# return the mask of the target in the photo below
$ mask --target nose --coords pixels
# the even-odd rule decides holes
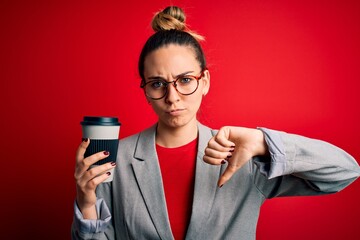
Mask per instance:
[[[169,104],[177,102],[181,99],[180,98],[179,94],[176,89],[174,84],[177,84],[173,82],[171,83],[169,83],[167,87],[167,93],[165,97],[165,99],[166,103],[170,103]]]

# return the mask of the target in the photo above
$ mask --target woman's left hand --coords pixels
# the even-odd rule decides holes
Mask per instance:
[[[246,128],[242,127],[234,127],[226,126],[221,128],[215,136],[211,138],[206,149],[203,159],[206,163],[214,165],[220,165],[228,162],[227,168],[219,179],[218,182],[218,186],[221,187],[232,177],[234,173],[238,170],[254,156],[265,155],[268,153],[267,146],[265,141],[263,132],[257,129]]]

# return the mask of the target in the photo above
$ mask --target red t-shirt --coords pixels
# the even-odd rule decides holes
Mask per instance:
[[[156,148],[159,160],[164,188],[168,213],[172,232],[175,239],[185,239],[187,228],[191,217],[195,174],[195,169],[197,150],[197,139],[196,139],[186,145],[174,148],[167,148],[156,145]]]

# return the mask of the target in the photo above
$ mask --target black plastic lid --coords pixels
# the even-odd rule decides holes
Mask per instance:
[[[82,122],[79,124],[84,125],[92,125],[109,126],[120,126],[121,124],[116,117],[111,117],[93,116],[84,116],[84,118]]]

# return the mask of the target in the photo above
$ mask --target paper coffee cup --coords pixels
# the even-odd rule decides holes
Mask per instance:
[[[107,151],[111,154],[106,158],[95,163],[92,167],[110,162],[116,162],[117,152],[118,148],[119,136],[120,128],[121,124],[116,117],[85,116],[84,117],[81,123],[82,127],[82,136],[84,139],[88,138],[90,139],[90,143],[84,155],[85,158],[91,155],[103,151]],[[103,182],[109,182],[113,180],[114,169],[110,170],[110,176]]]

